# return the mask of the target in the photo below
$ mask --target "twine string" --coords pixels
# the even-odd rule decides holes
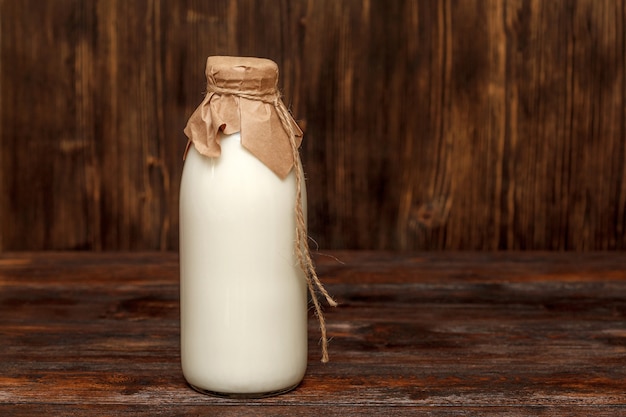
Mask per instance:
[[[273,105],[283,127],[289,136],[295,173],[296,189],[295,218],[296,222],[295,239],[295,251],[300,269],[304,272],[308,287],[319,323],[322,347],[322,363],[329,362],[328,343],[325,318],[317,294],[316,289],[322,294],[330,306],[337,307],[337,302],[333,299],[324,287],[317,274],[310,253],[306,222],[303,209],[302,198],[303,171],[298,151],[298,146],[289,111],[282,101],[278,92],[275,88],[267,91],[226,89],[209,83],[208,92],[223,95],[230,95],[242,98],[259,101]]]

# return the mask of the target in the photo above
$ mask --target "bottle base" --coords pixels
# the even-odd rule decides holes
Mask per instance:
[[[256,393],[233,393],[214,391],[201,388],[195,386],[191,384],[188,385],[198,392],[206,395],[218,397],[222,398],[235,399],[257,399],[275,396],[283,394],[293,390],[300,384],[296,383],[295,385],[282,389],[273,391]]]

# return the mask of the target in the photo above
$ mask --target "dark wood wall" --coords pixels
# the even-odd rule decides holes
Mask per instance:
[[[310,233],[321,248],[386,249],[524,249],[575,250],[626,249],[626,5],[622,0],[230,0],[0,0],[0,251],[59,249],[114,250],[177,249],[178,194],[186,119],[203,97],[205,58],[217,54],[265,56],[280,64],[284,99],[307,132],[301,154],[308,175]]]

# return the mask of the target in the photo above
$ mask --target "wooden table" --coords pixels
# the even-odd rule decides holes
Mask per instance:
[[[289,394],[260,400],[228,400],[201,395],[186,386],[179,367],[178,257],[173,253],[21,253],[0,255],[0,416],[138,415],[143,416],[206,415],[362,416],[373,415],[614,416],[626,415],[626,256],[622,253],[577,254],[553,253],[440,253],[400,254],[373,252],[332,252],[316,256],[319,273],[342,306],[326,309],[329,330],[331,363],[320,364],[316,319],[310,318],[309,368],[303,384]]]

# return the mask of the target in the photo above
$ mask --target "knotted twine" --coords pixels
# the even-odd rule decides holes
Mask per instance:
[[[282,127],[288,135],[295,177],[296,187],[295,218],[296,227],[295,234],[295,251],[299,266],[305,275],[308,289],[312,299],[320,326],[322,349],[322,362],[326,363],[329,359],[328,350],[328,341],[325,320],[320,302],[317,296],[316,289],[322,294],[330,306],[337,306],[336,302],[329,294],[321,282],[317,274],[311,257],[308,241],[307,227],[303,209],[302,200],[303,171],[298,150],[299,144],[296,138],[296,131],[292,123],[292,118],[289,111],[284,104],[276,86],[270,89],[230,88],[219,86],[209,78],[207,85],[207,89],[205,101],[210,101],[213,96],[228,96],[266,103],[273,106],[280,120]],[[191,131],[186,128],[185,132],[189,137],[188,147],[192,143]]]

